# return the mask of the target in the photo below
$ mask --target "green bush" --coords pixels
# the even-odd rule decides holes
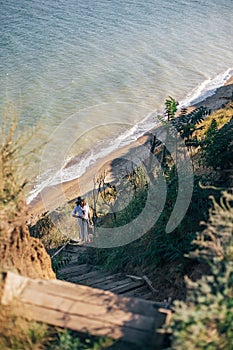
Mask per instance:
[[[202,349],[215,350],[232,350],[233,328],[233,262],[227,264],[223,264],[213,269],[213,275],[203,277],[199,282],[192,282],[187,279],[188,297],[187,295],[188,302],[175,301],[175,313],[171,324],[172,336],[172,349],[181,350],[198,350]]]
[[[228,193],[224,193],[220,204],[214,201],[214,208],[211,213],[209,222],[203,233],[198,235],[194,243],[199,247],[195,252],[194,257],[205,261],[211,268],[212,275],[204,276],[199,280],[194,282],[186,278],[187,288],[188,292],[186,302],[178,301],[174,302],[174,314],[170,325],[172,349],[179,350],[198,350],[202,349],[213,350],[232,350],[233,328],[233,224],[232,219],[233,215],[233,195]]]
[[[80,335],[76,332],[71,330],[65,329],[59,331],[53,341],[48,342],[46,349],[53,350],[102,350],[108,348],[113,342],[111,339],[102,337],[90,337],[80,338]]]
[[[233,118],[229,122],[224,125],[221,129],[217,130],[216,126],[213,121],[206,133],[206,138],[202,141],[201,145],[202,149],[202,155],[203,161],[205,165],[213,167],[215,169],[219,168],[221,170],[226,170],[230,171],[233,167],[233,160],[232,156],[233,150]]]

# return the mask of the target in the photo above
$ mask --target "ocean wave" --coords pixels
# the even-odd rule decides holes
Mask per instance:
[[[220,74],[219,74],[213,78],[209,78],[205,80],[188,94],[184,100],[180,101],[179,106],[179,108],[191,106],[203,101],[204,100],[208,97],[214,95],[217,89],[225,84],[233,75],[233,68],[229,68],[224,72]]]

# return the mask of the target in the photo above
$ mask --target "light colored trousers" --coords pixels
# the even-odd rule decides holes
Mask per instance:
[[[85,241],[83,242],[88,242],[88,221],[86,220],[84,220],[80,218],[77,219],[79,231],[79,236],[80,240]]]

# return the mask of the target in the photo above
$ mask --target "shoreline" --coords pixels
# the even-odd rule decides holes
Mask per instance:
[[[106,182],[114,182],[120,173],[122,175],[122,160],[126,159],[128,162],[130,155],[132,158],[141,153],[141,147],[145,148],[145,145],[148,141],[151,135],[147,132],[140,138],[127,145],[115,150],[106,156],[98,159],[94,164],[90,165],[85,173],[76,179],[65,182],[43,189],[37,197],[31,201],[28,205],[29,214],[34,217],[42,215],[43,213],[52,211],[65,204],[74,202],[78,196],[86,196],[93,190],[94,184],[94,178],[98,177],[98,175],[106,173]],[[115,166],[111,166],[113,162]]]
[[[29,215],[34,218],[38,218],[46,212],[50,212],[65,204],[74,202],[77,197],[86,195],[92,191],[94,187],[94,178],[100,174],[107,173],[106,180],[108,182],[114,181],[119,173],[122,174],[123,169],[121,169],[122,163],[119,159],[124,159],[124,157],[136,158],[141,151],[141,146],[145,148],[143,145],[149,140],[151,133],[154,129],[147,131],[144,135],[127,145],[115,150],[106,156],[98,159],[94,164],[90,165],[85,173],[78,178],[73,180],[61,183],[57,185],[46,188],[41,191],[39,195],[28,204]],[[224,85],[216,89],[215,93],[193,106],[187,107],[191,109],[196,108],[201,106],[206,107],[212,111],[222,108],[224,104],[226,104],[232,96],[233,92],[233,75]]]

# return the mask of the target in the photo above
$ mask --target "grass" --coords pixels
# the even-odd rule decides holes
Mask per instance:
[[[210,126],[213,119],[215,119],[216,120],[218,129],[219,129],[228,122],[232,118],[233,108],[233,102],[229,102],[225,108],[222,108],[214,112],[210,115],[206,117],[204,121],[203,121],[198,125],[198,129],[199,130],[195,131],[194,136],[196,136],[199,141],[203,139],[205,136],[206,131],[207,131]]]
[[[110,338],[87,336],[89,335],[82,335],[71,330],[51,326],[44,323],[28,320],[22,317],[12,316],[9,308],[3,307],[1,305],[0,316],[0,348],[6,350],[102,350],[107,348],[114,343]]]
[[[167,200],[162,214],[154,227],[145,235],[141,238],[123,247],[108,249],[100,249],[88,248],[85,256],[82,257],[83,261],[99,265],[108,270],[115,271],[133,271],[136,273],[142,273],[143,269],[147,269],[147,273],[152,274],[156,268],[161,268],[168,264],[176,264],[184,275],[190,268],[189,262],[183,255],[195,249],[192,243],[196,233],[203,228],[201,222],[209,220],[209,211],[213,204],[209,197],[214,196],[218,202],[221,194],[217,187],[219,175],[206,167],[201,168],[199,158],[201,153],[197,153],[194,159],[195,166],[194,187],[192,199],[186,215],[179,226],[170,234],[165,234],[165,227],[173,207],[177,194],[177,187],[174,181],[174,173],[172,163],[168,165],[164,171],[167,178]],[[110,214],[101,217],[100,225],[109,228],[121,225],[130,221],[138,213],[140,213],[140,202],[144,195],[144,189],[142,185],[140,196],[140,190],[131,200],[125,210],[118,212],[115,218]],[[216,119],[217,125],[220,130],[232,118],[233,106],[231,101],[226,107],[215,112],[209,116],[200,124],[202,128],[196,132],[200,140],[204,138],[213,118]],[[200,186],[200,182],[209,186]]]
[[[51,337],[49,327],[45,324],[32,321],[27,321],[26,319],[17,317],[12,315],[9,307],[3,307],[1,304],[0,315],[0,348],[6,350],[42,350],[46,349],[45,344]]]
[[[170,177],[174,172],[171,166],[167,168],[168,189],[167,200],[164,211],[157,223],[145,236],[126,246],[114,249],[98,250],[90,248],[86,250],[86,261],[104,266],[106,268],[114,270],[124,270],[131,269],[142,271],[145,266],[150,272],[158,266],[162,267],[168,262],[179,267],[179,277],[184,275],[186,261],[183,255],[191,250],[191,243],[194,233],[198,230],[200,219],[207,218],[210,205],[208,197],[210,192],[199,188],[196,181],[192,202],[186,217],[177,229],[170,235],[165,234],[164,228],[171,211],[177,192],[177,186],[173,184]],[[1,306],[0,313],[0,345],[2,349],[25,350],[64,349],[105,349],[112,341],[107,339],[88,337],[82,337],[78,334],[69,330],[60,329],[37,322],[28,321],[11,315],[10,309]],[[22,152],[19,136],[16,131],[17,120],[14,116],[10,125],[5,122],[3,129],[3,140],[1,148],[0,196],[1,198],[0,211],[2,222],[10,222],[14,227],[26,220],[25,213],[25,207],[23,207],[25,182],[20,171],[20,159]],[[67,206],[56,213],[57,217],[43,217],[35,227],[30,227],[31,234],[41,239],[48,250],[53,249],[62,244],[76,231],[76,222],[71,217],[71,206]],[[119,212],[116,217],[102,216],[101,225],[109,226],[113,224],[117,226],[132,219],[140,210],[140,202],[145,196],[145,179],[140,177],[140,173],[136,173],[134,178],[128,179],[132,186],[132,181],[139,181],[136,192],[126,209]],[[211,120],[215,118],[219,128],[232,118],[232,103],[226,108],[215,112],[203,122],[203,128],[197,132],[197,137],[202,139],[211,124]],[[8,236],[7,232],[1,225],[0,243],[5,242]],[[110,206],[114,203],[108,191],[108,197],[101,200]],[[9,206],[11,210],[8,216]],[[11,266],[12,270],[17,267]],[[19,231],[23,234],[24,230]],[[204,173],[201,178],[204,179]]]

